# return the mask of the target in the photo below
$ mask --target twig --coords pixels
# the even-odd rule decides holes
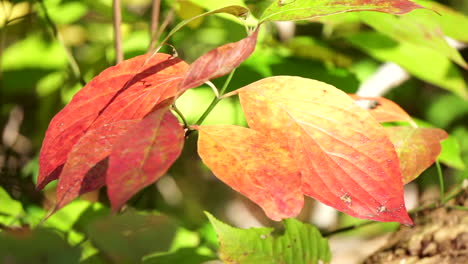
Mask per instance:
[[[121,30],[121,24],[122,20],[121,15],[121,4],[120,0],[113,0],[113,18],[114,38],[114,42],[116,57],[116,62],[117,64],[123,61],[122,41]]]
[[[158,39],[156,38],[158,30],[159,23],[160,5],[160,0],[153,0],[152,9],[151,23],[150,30],[150,35],[151,39],[148,51],[149,51],[153,50]]]
[[[53,35],[59,42],[62,46],[67,56],[68,60],[69,63],[75,76],[79,81],[82,85],[86,85],[86,83],[83,78],[80,69],[76,60],[73,56],[72,52],[68,49],[64,42],[62,37],[57,28],[57,27],[50,17],[48,13],[47,9],[43,1],[44,0],[36,0],[39,4],[44,14],[44,17],[49,25],[52,31]]]
[[[435,161],[435,162],[438,174],[439,185],[440,189],[440,198],[441,204],[444,200],[444,195],[445,191],[444,180],[442,172],[441,166],[438,160]]]

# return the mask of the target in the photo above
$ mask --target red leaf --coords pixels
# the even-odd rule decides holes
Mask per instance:
[[[346,94],[332,86],[321,82],[298,77],[280,76],[263,79],[238,90],[247,121],[250,127],[281,143],[290,150],[302,175],[302,190],[305,194],[348,214],[356,217],[382,221],[397,221],[404,224],[413,224],[405,209],[403,194],[403,187],[398,158],[393,146],[380,124],[373,119],[367,111],[355,105],[353,100]]]
[[[231,125],[210,125],[195,127],[199,130],[198,152],[203,161],[213,172],[218,178],[259,205],[271,219],[279,221],[284,218],[293,217],[299,213],[303,206],[303,196],[300,188],[301,184],[299,172],[287,149],[282,148],[279,144],[271,140],[254,130]]]
[[[373,117],[379,122],[385,122],[404,121],[409,123],[414,124],[414,122],[410,116],[398,105],[394,102],[385,98],[381,97],[364,97],[353,94],[349,96],[351,96],[359,106],[364,106],[363,108],[368,110]],[[368,105],[370,107],[364,107]]]
[[[258,27],[255,32],[249,36],[237,42],[229,43],[212,50],[198,58],[197,60],[192,63],[183,80],[179,86],[180,93],[188,89],[199,86],[207,81],[227,74],[237,67],[252,54],[255,48],[258,34]]]
[[[441,151],[440,141],[448,137],[447,133],[443,130],[435,128],[421,128],[403,127],[387,127],[386,129],[392,142],[393,142],[399,157],[403,180],[405,184],[417,178],[420,174],[434,163]]]
[[[130,127],[138,123],[139,120],[123,120],[113,123],[107,124],[95,129],[88,130],[73,147],[68,156],[68,159],[63,168],[63,170],[58,182],[56,197],[57,202],[55,210],[60,209],[81,194],[100,188],[105,185],[105,174],[107,167],[107,159],[117,138],[124,134]]]
[[[108,195],[114,210],[118,209],[138,191],[154,182],[164,175],[169,168],[180,155],[184,141],[184,131],[176,118],[168,109],[168,107],[164,107],[158,109],[146,117],[138,124],[130,129],[127,133],[117,140],[109,158],[109,166],[106,179]]]
[[[49,182],[57,178],[60,174],[60,170],[73,146],[84,135],[87,130],[120,120],[143,118],[157,103],[176,94],[178,85],[188,66],[181,59],[173,58],[166,54],[157,54],[145,66],[141,67],[148,55],[139,56],[123,62],[113,67],[108,68],[90,82],[74,96],[71,102],[54,117],[50,123],[43,143],[39,159],[40,168],[37,189],[43,188]]]

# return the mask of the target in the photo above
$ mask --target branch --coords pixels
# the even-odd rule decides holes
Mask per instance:
[[[159,23],[160,5],[160,0],[153,0],[152,14],[151,18],[150,35],[151,39],[149,47],[149,51],[153,50],[157,41],[157,35]]]
[[[113,0],[113,16],[114,38],[114,42],[116,57],[116,62],[117,64],[123,61],[122,41],[121,30],[121,24],[122,20],[121,15],[121,4],[120,0]]]

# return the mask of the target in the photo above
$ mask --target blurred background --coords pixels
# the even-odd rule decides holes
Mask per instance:
[[[103,70],[115,64],[112,0],[0,0],[0,229],[21,233],[39,225],[55,231],[38,235],[34,245],[48,243],[66,248],[66,257],[85,263],[107,263],[99,261],[112,259],[113,254],[148,254],[146,250],[122,253],[122,247],[109,245],[108,240],[129,239],[125,237],[113,238],[111,233],[129,221],[137,227],[145,227],[159,235],[161,229],[174,230],[158,238],[138,236],[134,239],[161,245],[157,250],[171,252],[190,247],[186,254],[200,258],[198,263],[215,258],[216,238],[203,211],[207,211],[226,222],[238,227],[265,226],[280,226],[265,217],[261,209],[214,177],[196,155],[196,134],[187,139],[182,156],[161,180],[137,194],[129,203],[135,215],[126,219],[107,219],[108,203],[104,190],[88,193],[44,222],[43,218],[54,203],[55,183],[51,183],[41,192],[34,188],[38,170],[38,155],[45,132],[52,117],[69,102],[75,93]],[[262,78],[277,75],[295,75],[327,82],[348,93],[358,92],[362,95],[381,95],[395,101],[421,124],[445,129],[451,136],[446,140],[441,158],[447,189],[468,178],[468,110],[467,70],[462,68],[454,57],[428,45],[420,47],[416,41],[401,34],[405,20],[391,28],[380,28],[373,15],[348,13],[308,21],[267,23],[262,28],[255,52],[236,71],[227,90],[235,90]],[[273,1],[233,0],[163,0],[160,4],[158,36],[163,37],[180,21],[219,7],[234,4],[248,6],[253,15],[245,21],[225,15],[212,15],[193,21],[174,35],[169,41],[177,50],[179,57],[190,63],[206,52],[225,43],[237,41],[246,36],[245,24],[255,25],[260,14]],[[122,42],[125,60],[149,51],[151,39],[150,26],[153,0],[122,0]],[[443,4],[440,16],[419,11],[407,21],[436,21],[453,47],[458,48],[462,57],[468,58],[468,51],[463,43],[468,43],[468,1],[418,1]],[[330,240],[336,263],[353,263],[378,248],[378,242],[364,243],[380,234],[395,230],[397,224],[376,224]],[[314,224],[324,232],[360,222],[309,199],[299,219]],[[190,123],[195,123],[209,105],[214,96],[210,88],[204,86],[186,91],[178,100],[176,105]],[[208,117],[204,124],[246,124],[237,98],[229,98],[222,101]],[[437,187],[437,172],[434,165],[407,187],[408,207],[417,207],[421,195]],[[156,211],[168,216],[150,227],[140,217],[151,217]],[[212,81],[220,88],[224,82],[225,77]],[[100,237],[93,237],[93,230],[103,230]],[[107,229],[102,225],[103,218],[109,225]],[[161,51],[171,53],[170,49],[166,47]],[[7,242],[2,237],[0,247]],[[47,248],[37,248],[42,252],[47,252]]]

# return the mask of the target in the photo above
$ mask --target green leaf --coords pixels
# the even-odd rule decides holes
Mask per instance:
[[[324,43],[310,37],[306,36],[299,36],[301,37],[296,37],[288,41],[286,45],[293,53],[297,57],[305,58],[322,61],[328,63],[342,67],[347,67],[351,66],[352,62],[352,58],[345,54],[340,53]]]
[[[275,0],[264,12],[260,20],[261,22],[268,21],[277,21],[298,20],[321,16],[329,15],[346,12],[357,11],[377,11],[398,14],[402,14],[417,8],[422,8],[422,7],[410,1],[404,0],[371,1],[359,0],[287,0]]]
[[[398,43],[387,37],[375,32],[364,32],[349,36],[348,39],[351,43],[378,60],[387,61],[393,61],[415,76],[425,81],[436,85],[452,92],[465,99],[468,99],[468,90],[465,82],[457,67],[447,58],[439,53],[427,48],[418,46],[410,43]]]
[[[433,1],[421,0],[417,0],[416,2],[421,5],[436,11],[440,14],[439,18],[443,32],[448,36],[460,41],[464,42],[468,42],[468,36],[465,29],[468,28],[468,17],[457,11],[439,3]]]
[[[284,234],[278,236],[273,233],[273,228],[262,228],[240,229],[232,227],[218,220],[210,214],[206,213],[215,230],[218,235],[220,247],[219,257],[226,263],[259,264],[281,263],[286,264],[301,264],[330,263],[331,255],[327,240],[322,237],[319,231],[314,227],[310,225],[302,223],[294,219],[287,219],[283,221],[285,228]]]
[[[87,228],[87,233],[89,237],[100,250],[116,263],[140,263],[143,256],[158,251],[167,251],[170,246],[176,230],[175,224],[167,217],[160,215],[144,215],[131,212],[128,212],[122,215],[113,215],[101,218],[91,223]]]
[[[21,203],[11,198],[7,192],[1,187],[0,188],[0,224],[4,225],[9,226],[13,224],[17,224],[17,217],[24,215],[24,211]]]
[[[70,24],[78,20],[86,14],[88,10],[88,6],[80,1],[66,2],[60,4],[56,3],[51,3],[51,1],[44,1],[47,8],[48,13],[53,22],[57,24]]]
[[[458,142],[457,138],[453,137],[454,136],[449,136],[448,138],[441,142],[442,150],[440,156],[439,154],[438,160],[448,166],[456,169],[463,170],[466,168],[464,163],[461,157],[461,153],[460,146]]]
[[[464,117],[468,116],[468,106],[467,102],[456,96],[452,94],[443,94],[437,96],[428,107],[426,118],[430,123],[435,125],[439,127],[448,127]]]
[[[411,43],[420,47],[427,47],[449,58],[456,63],[463,67],[467,67],[467,65],[463,58],[457,50],[449,45],[444,38],[444,33],[441,28],[440,16],[434,12],[429,10],[417,10],[400,16],[396,16],[388,14],[373,12],[364,12],[360,14],[361,20],[379,32],[392,38],[400,42]]]
[[[23,229],[12,232],[0,232],[0,262],[3,263],[28,264],[32,263],[41,264],[60,264],[64,263],[71,264],[79,263],[80,257],[80,249],[77,247],[72,247],[65,242],[57,233],[44,229],[40,229],[31,231],[27,229]]]

